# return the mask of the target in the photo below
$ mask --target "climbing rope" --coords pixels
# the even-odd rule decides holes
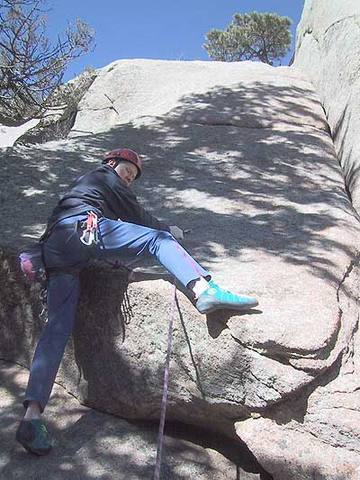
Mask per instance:
[[[171,355],[172,351],[173,337],[173,328],[175,313],[175,309],[177,301],[176,290],[176,285],[174,285],[173,294],[173,298],[171,306],[168,329],[167,346],[167,353],[165,363],[164,373],[163,390],[161,406],[160,420],[159,427],[157,445],[157,452],[154,475],[153,480],[159,480],[160,478],[161,463],[162,457],[162,451],[164,439],[164,429],[166,414],[168,391],[169,382],[170,364]]]

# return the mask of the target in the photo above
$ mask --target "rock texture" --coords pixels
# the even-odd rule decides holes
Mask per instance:
[[[339,470],[345,464],[355,472],[359,464],[359,384],[357,369],[359,223],[348,197],[321,103],[311,83],[296,68],[278,68],[247,62],[232,64],[217,62],[174,62],[139,60],[116,62],[102,70],[81,102],[70,139],[27,148],[19,146],[7,152],[2,161],[3,173],[2,205],[9,214],[2,219],[0,286],[3,293],[0,314],[1,336],[0,357],[28,364],[40,329],[38,290],[23,285],[15,266],[14,249],[39,235],[50,210],[71,179],[97,164],[103,152],[122,144],[136,148],[145,158],[145,174],[136,189],[146,206],[164,220],[191,230],[185,246],[210,270],[218,281],[236,291],[259,296],[259,309],[243,316],[221,311],[206,318],[196,313],[189,301],[179,293],[168,411],[168,418],[226,434],[230,438],[242,437],[276,480],[299,478],[316,479],[338,479],[328,460],[332,447],[337,448]],[[166,351],[166,332],[173,286],[161,280],[129,282],[122,271],[91,267],[82,277],[83,293],[73,342],[69,344],[57,381],[86,405],[133,419],[156,419],[159,415],[163,367]],[[272,440],[284,435],[300,439],[313,435],[319,454],[311,457],[315,467],[309,470],[305,454],[301,456],[302,440],[288,441],[280,456],[279,443]],[[299,458],[299,468],[292,465],[293,458]]]
[[[26,453],[20,445],[14,443],[14,437],[22,407],[18,403],[19,393],[25,388],[28,372],[21,367],[0,362],[0,425],[2,433],[0,439],[0,480],[41,480],[49,477],[49,471],[53,480],[87,480],[94,479],[111,480],[116,479],[137,480],[150,479],[153,475],[156,456],[157,429],[155,425],[136,425],[106,414],[94,411],[81,405],[62,388],[56,385],[53,394],[53,400],[48,412],[49,426],[55,439],[55,448],[49,456],[38,459]],[[246,480],[259,480],[266,477],[260,475],[254,462],[246,458],[240,444],[237,450],[230,446],[228,441],[220,437],[212,442],[212,446],[195,443],[195,433],[190,430],[182,434],[194,441],[178,439],[180,428],[168,426],[170,431],[165,437],[161,478],[176,479],[198,478],[202,480],[227,480],[239,478]],[[222,454],[216,451],[213,447],[222,450]]]
[[[353,204],[359,213],[360,209],[360,181],[359,170],[360,146],[358,141],[360,125],[360,109],[359,105],[360,87],[360,4],[358,0],[305,0],[304,10],[297,32],[297,45],[294,65],[302,70],[311,79],[319,93],[331,130],[337,154],[344,172],[347,186],[352,198]]]
[[[49,102],[49,107],[42,115],[38,123],[33,127],[29,129],[16,139],[15,143],[24,145],[40,143],[44,143],[53,140],[58,140],[67,137],[74,124],[77,115],[78,105],[82,97],[88,90],[97,75],[96,70],[87,70],[69,82],[59,87],[53,94]]]

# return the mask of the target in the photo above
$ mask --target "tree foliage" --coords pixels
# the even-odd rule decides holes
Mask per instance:
[[[291,42],[291,35],[290,30],[291,20],[287,17],[280,16],[273,13],[265,13],[251,12],[253,13],[242,14],[236,13],[233,17],[232,21],[225,30],[213,29],[206,34],[206,42],[204,46],[212,60],[226,61],[257,60],[268,64],[273,65],[274,61],[286,55],[289,49]]]
[[[78,19],[74,25],[69,24],[65,32],[53,42],[46,36],[47,24],[45,4],[46,0],[0,0],[0,120],[4,123],[18,123],[41,112],[47,106],[47,100],[61,83],[65,70],[71,61],[87,52],[91,47],[93,40],[93,32],[87,24]]]

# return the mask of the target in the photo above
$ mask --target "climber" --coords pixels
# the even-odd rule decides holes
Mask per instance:
[[[67,341],[72,331],[79,295],[79,273],[91,259],[105,259],[111,256],[126,259],[152,255],[188,290],[198,311],[205,314],[221,308],[244,310],[254,307],[258,304],[256,298],[237,295],[222,289],[212,280],[210,273],[197,263],[177,241],[183,238],[183,231],[178,226],[168,226],[155,218],[140,205],[128,186],[142,174],[142,163],[138,154],[129,148],[120,148],[106,154],[102,165],[79,178],[61,199],[50,216],[46,230],[41,240],[43,259],[47,275],[47,292],[48,320],[42,332],[36,348],[30,371],[30,375],[23,404],[26,410],[17,430],[16,439],[30,452],[42,456],[52,449],[52,440],[41,417],[49,398]]]

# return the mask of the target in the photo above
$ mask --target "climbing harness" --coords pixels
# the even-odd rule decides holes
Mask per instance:
[[[97,214],[92,211],[89,211],[87,219],[83,222],[81,222],[80,227],[82,231],[82,235],[80,236],[80,240],[84,245],[89,246],[95,245],[99,243],[98,226],[98,219]]]
[[[155,468],[153,480],[159,480],[160,478],[162,450],[164,438],[164,429],[166,413],[168,390],[169,383],[170,363],[171,355],[172,351],[173,335],[173,328],[175,313],[175,309],[177,301],[176,290],[176,286],[174,283],[173,296],[173,300],[171,306],[170,316],[168,329],[167,348],[167,353],[166,357],[164,373],[163,392],[162,397],[160,419],[158,435],[157,448],[157,452]]]

